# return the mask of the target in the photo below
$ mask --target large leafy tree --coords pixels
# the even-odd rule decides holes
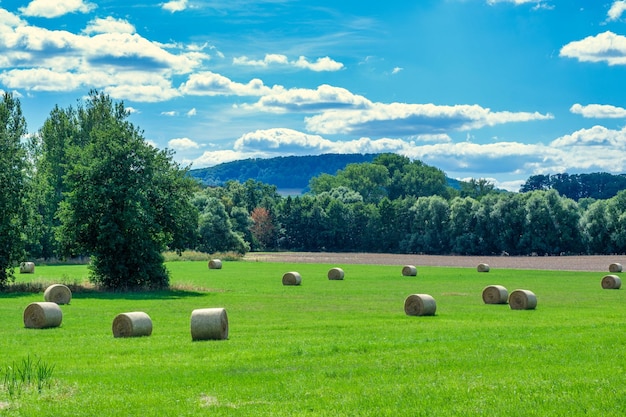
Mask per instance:
[[[43,258],[50,258],[60,255],[59,245],[55,236],[55,231],[60,224],[56,215],[64,195],[68,191],[65,176],[68,165],[68,150],[73,146],[82,146],[77,115],[73,108],[63,109],[55,106],[37,135],[31,138],[30,147],[35,167],[32,198],[34,212],[33,224],[37,225],[29,236],[29,251],[31,255]]]
[[[92,256],[91,280],[104,287],[121,290],[147,288],[162,288],[168,286],[169,278],[163,262],[162,252],[166,249],[182,250],[187,246],[197,227],[197,211],[189,199],[195,187],[193,182],[173,160],[171,152],[159,150],[146,143],[140,131],[127,120],[128,113],[122,103],[115,103],[106,95],[92,91],[84,106],[77,110],[84,146],[74,145],[68,151],[70,161],[65,177],[68,189],[59,212],[61,223],[59,233],[65,254],[75,255],[85,253]]]
[[[0,287],[4,286],[13,279],[13,265],[18,262],[23,254],[24,241],[22,231],[26,221],[26,202],[28,179],[27,173],[26,150],[21,140],[26,133],[26,123],[22,113],[19,100],[5,92],[0,103]]]

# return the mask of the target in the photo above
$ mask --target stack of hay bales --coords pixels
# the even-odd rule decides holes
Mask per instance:
[[[405,276],[416,276],[417,274],[417,269],[415,266],[411,265],[405,265],[402,269],[402,275]]]
[[[112,326],[112,331],[115,338],[126,337],[133,337],[150,336],[153,328],[151,318],[144,312],[129,312],[119,314],[115,317]]]
[[[192,311],[191,320],[191,335],[193,341],[208,340],[224,340],[228,339],[228,318],[226,310],[223,308],[207,308],[203,309],[197,309]]]
[[[427,294],[412,294],[405,299],[404,308],[406,315],[415,316],[431,316],[435,315],[436,309],[436,304],[435,299],[431,296]]]
[[[22,262],[20,265],[20,274],[30,274],[34,273],[35,269],[35,264],[32,262]]]
[[[327,275],[329,280],[343,280],[345,275],[343,270],[342,268],[334,267],[336,268],[332,268],[329,270]]]
[[[283,285],[288,286],[297,286],[301,285],[302,280],[301,276],[298,272],[292,271],[293,272],[288,272],[283,275],[282,280]]]
[[[491,285],[486,287],[485,287],[482,293],[482,298],[485,304],[507,304],[508,300],[508,293],[507,289],[503,286],[499,285]]]
[[[53,302],[34,302],[27,306],[23,314],[24,327],[28,328],[39,329],[57,327],[61,326],[63,315],[59,305]]]
[[[621,287],[621,279],[616,275],[610,274],[612,275],[607,275],[602,278],[601,285],[603,289],[620,289]]]
[[[69,304],[71,300],[72,296],[71,290],[66,286],[62,284],[53,284],[46,288],[44,295],[44,300],[47,302],[53,302],[57,304]]]
[[[222,261],[218,259],[212,259],[214,260],[210,260],[208,264],[209,269],[222,269]]]
[[[512,310],[531,310],[536,308],[537,304],[537,300],[536,296],[533,292],[528,290],[519,289],[512,292],[509,297],[509,305]]]

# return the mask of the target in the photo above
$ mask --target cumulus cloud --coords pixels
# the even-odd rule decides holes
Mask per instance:
[[[398,74],[399,72],[403,71],[403,68],[399,67],[395,67],[392,71],[392,75]]]
[[[581,62],[604,62],[610,65],[626,65],[626,37],[614,33],[610,31],[605,32],[594,36],[587,37],[579,41],[573,41],[562,47],[560,52],[560,56],[577,59]]]
[[[190,109],[187,113],[187,116],[190,117],[196,116],[197,115],[197,111],[196,108],[194,108]]]
[[[258,102],[252,105],[247,105],[243,107],[264,111],[281,113],[284,112],[317,112],[325,110],[338,108],[347,109],[351,108],[356,109],[368,108],[373,105],[369,100],[362,96],[353,94],[348,90],[343,88],[326,85],[319,85],[315,90],[311,89],[297,88],[290,89],[274,88],[272,91],[260,98]]]
[[[622,15],[626,10],[626,1],[622,0],[617,0],[619,1],[614,1],[609,10],[607,14],[607,20],[610,21],[615,21],[620,19]]]
[[[188,1],[186,0],[173,0],[162,4],[161,6],[163,10],[169,11],[172,13],[182,11],[188,8]]]
[[[208,71],[204,72],[192,74],[185,83],[180,86],[180,92],[190,95],[205,96],[261,96],[272,93],[272,89],[264,85],[260,79],[254,79],[245,84],[235,82],[222,75]]]
[[[574,114],[579,114],[586,118],[626,118],[626,109],[610,105],[603,105],[597,104],[583,105],[576,103],[570,108],[570,112]]]
[[[316,115],[305,119],[307,129],[315,133],[330,134],[346,134],[376,136],[407,136],[412,135],[445,133],[452,130],[460,131],[480,128],[505,123],[553,119],[552,115],[546,114],[523,112],[493,112],[489,109],[476,105],[464,105],[444,106],[431,104],[379,103],[373,103],[369,108],[361,110],[328,110]]]
[[[328,57],[319,58],[314,62],[310,62],[306,57],[300,56],[296,61],[290,61],[287,56],[280,54],[266,54],[262,60],[248,58],[247,56],[237,57],[233,59],[233,64],[238,65],[261,67],[268,67],[272,65],[287,65],[299,68],[306,69],[317,72],[328,71],[338,71],[345,67],[343,64]]]
[[[588,129],[581,129],[569,135],[565,135],[554,140],[551,145],[557,147],[583,147],[586,149],[591,149],[595,147],[609,147],[614,151],[618,150],[621,152],[626,151],[626,127],[620,130],[609,129],[603,126],[596,125]],[[585,158],[590,158],[585,149],[584,153]],[[610,159],[613,164],[613,158],[603,158]]]
[[[134,26],[126,20],[122,19],[116,19],[112,17],[105,18],[97,18],[89,22],[88,26],[82,32],[86,34],[103,33],[119,33],[134,34],[136,31]]]
[[[201,148],[201,145],[194,141],[188,138],[175,138],[168,141],[168,148],[178,151],[183,151],[191,149],[197,149]]]
[[[82,0],[57,0],[53,1],[47,0],[32,0],[27,6],[19,9],[24,16],[28,16],[49,18],[53,18],[65,15],[71,13],[88,13],[97,7],[95,4],[85,2]]]
[[[109,18],[92,20],[80,35],[62,30],[50,30],[30,25],[10,12],[0,8],[0,48],[3,52],[0,56],[0,68],[12,68],[0,74],[0,82],[9,88],[36,91],[70,91],[82,88],[96,88],[111,92],[114,98],[142,101],[160,101],[179,96],[180,92],[171,87],[171,79],[174,75],[190,73],[199,67],[209,56],[197,50],[186,51],[184,46],[174,45],[166,46],[149,40],[137,34],[133,25],[124,20]]]

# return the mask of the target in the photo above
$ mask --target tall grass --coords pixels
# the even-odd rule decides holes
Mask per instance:
[[[626,409],[622,353],[626,308],[624,290],[602,290],[600,281],[604,273],[502,270],[479,274],[475,269],[420,267],[418,277],[402,277],[401,266],[290,264],[251,262],[225,262],[222,270],[208,270],[206,262],[169,262],[174,289],[170,291],[118,294],[91,292],[75,294],[70,305],[62,306],[64,316],[61,328],[38,330],[23,328],[20,315],[29,302],[41,300],[41,294],[15,293],[0,295],[0,366],[34,355],[54,367],[54,385],[39,394],[12,398],[0,391],[0,414],[18,416],[52,415],[67,416],[147,416],[151,415],[222,416],[484,416],[532,416],[625,415]],[[226,307],[230,322],[229,341],[192,342],[188,325],[193,308]],[[512,289],[529,289],[538,296],[537,310],[515,312],[505,305],[485,305],[481,298],[482,288],[495,283]],[[117,313],[144,310],[154,321],[151,337],[118,339],[112,337],[111,324]],[[414,293],[428,293],[437,300],[437,314],[433,317],[408,317],[402,311],[405,297]],[[64,276],[79,281],[87,275],[85,266],[37,267],[35,276],[18,278],[38,280]],[[299,271],[303,282],[299,287],[284,287],[280,280],[286,271]],[[328,281],[326,274],[330,266],[341,266],[345,272],[344,281]]]

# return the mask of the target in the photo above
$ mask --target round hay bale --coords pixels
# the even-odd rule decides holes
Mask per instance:
[[[112,330],[114,338],[129,337],[133,337],[150,336],[152,332],[152,321],[148,314],[141,312],[130,312],[118,314],[114,319],[112,325]]]
[[[609,266],[609,272],[614,273],[618,273],[622,272],[622,265],[619,263],[611,263]]]
[[[508,301],[508,293],[507,289],[503,286],[499,285],[491,285],[486,287],[485,287],[482,293],[482,298],[485,304],[506,304]]]
[[[53,284],[46,288],[44,295],[44,300],[47,302],[53,302],[57,304],[69,304],[71,300],[72,296],[71,290],[66,286],[62,284]]]
[[[208,265],[209,269],[222,269],[222,261],[218,259],[212,259],[214,260],[210,260]]]
[[[490,268],[488,264],[484,263],[480,263],[477,267],[477,271],[480,272],[489,272],[490,270]]]
[[[601,284],[603,289],[620,289],[621,287],[621,279],[616,275],[607,275],[602,278]]]
[[[412,316],[431,316],[435,315],[436,309],[436,303],[433,297],[429,295],[425,294],[412,294],[406,298],[404,305],[404,309],[406,314]]]
[[[28,328],[41,329],[45,328],[58,327],[61,325],[63,314],[58,304],[51,302],[35,302],[28,305],[24,311],[23,318],[25,327]]]
[[[511,309],[516,310],[531,310],[536,308],[537,304],[537,299],[534,293],[528,290],[515,290],[510,294],[509,299],[509,305]]]
[[[35,269],[35,264],[32,262],[22,262],[20,265],[20,274],[33,273],[34,273]]]
[[[328,272],[328,279],[331,280],[343,280],[345,275],[343,269],[336,267],[331,269]]]
[[[228,339],[228,319],[226,310],[223,308],[207,308],[203,309],[197,309],[192,311],[191,320],[191,335],[193,341],[206,340],[223,340]]]
[[[402,275],[405,276],[416,276],[417,274],[417,269],[415,266],[411,265],[405,265],[402,269]]]
[[[295,272],[291,271],[293,272],[288,272],[283,275],[282,280],[283,285],[287,285],[296,286],[300,285],[302,280],[301,275],[297,272]]]

